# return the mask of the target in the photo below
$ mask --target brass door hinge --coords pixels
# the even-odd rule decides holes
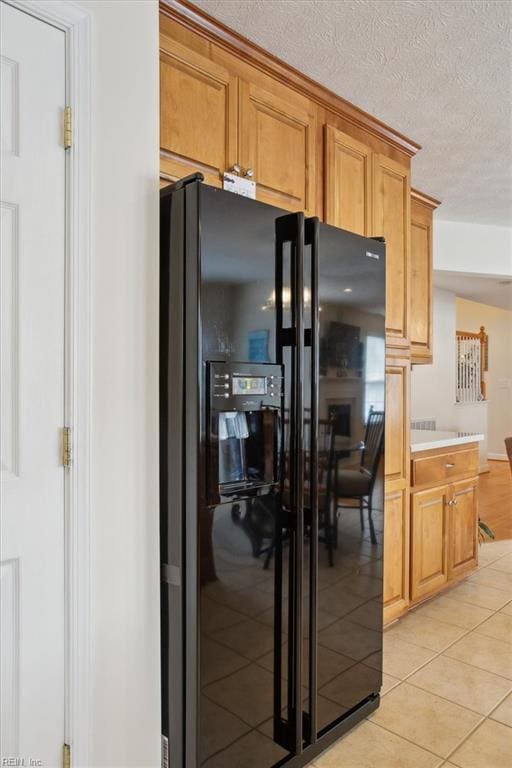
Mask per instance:
[[[71,768],[71,746],[68,744],[64,744],[63,747],[63,768]]]
[[[71,427],[63,427],[62,438],[62,463],[65,468],[70,468],[72,461],[72,442]]]
[[[71,148],[72,144],[72,110],[70,106],[66,106],[64,110],[64,149],[66,150]]]

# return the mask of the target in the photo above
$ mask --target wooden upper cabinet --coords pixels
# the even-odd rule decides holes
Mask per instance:
[[[438,206],[439,202],[413,189],[411,195],[411,242],[410,271],[410,331],[411,353],[413,362],[422,363],[432,363],[432,301],[433,257],[432,253],[433,245],[433,211]]]
[[[372,201],[371,187],[372,183],[372,152],[366,145],[331,126],[325,125],[325,168],[324,172],[325,188],[325,221],[329,224],[342,228],[363,236],[372,235],[371,205]]]
[[[265,89],[248,82],[240,81],[240,107],[239,154],[240,164],[244,170],[252,169],[257,186],[257,199],[291,211],[303,210],[310,215],[315,214],[315,113],[307,99],[289,92],[290,99],[284,99],[273,90],[278,86],[269,78]]]
[[[217,187],[221,186],[223,173],[237,162],[237,130],[238,88],[237,78],[222,66],[166,37],[161,35],[160,64],[160,92],[161,114],[160,124],[161,168],[162,176],[172,181],[198,171],[204,174],[206,183]]]
[[[388,346],[395,347],[408,347],[409,279],[410,213],[410,172],[406,167],[383,155],[379,154],[373,158],[373,236],[384,236],[386,244],[386,339]]]
[[[450,578],[464,573],[475,568],[477,564],[478,548],[477,524],[478,520],[477,495],[477,478],[455,483],[451,486],[452,494],[452,502],[449,507],[449,551],[448,566]]]
[[[448,581],[447,540],[448,536],[447,525],[448,502],[450,498],[450,490],[448,486],[441,487],[418,492],[411,495],[411,599],[415,601],[436,591]]]

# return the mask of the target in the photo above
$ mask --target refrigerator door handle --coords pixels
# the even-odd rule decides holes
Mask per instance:
[[[288,474],[288,513],[281,507],[281,514],[285,515],[290,534],[288,586],[289,590],[287,675],[288,679],[287,718],[282,718],[282,692],[281,688],[282,666],[282,620],[283,588],[281,525],[278,520],[277,527],[275,565],[274,680],[274,739],[294,754],[300,754],[303,749],[303,719],[301,697],[302,667],[302,609],[303,575],[304,500],[303,401],[303,347],[304,332],[303,309],[304,282],[303,269],[304,239],[304,213],[298,213],[279,217],[276,221],[276,272],[275,276],[276,306],[276,356],[278,364],[283,364],[283,349],[289,346],[291,354],[291,370],[284,373],[290,376],[290,400],[288,454],[287,469],[284,474]],[[283,324],[284,308],[284,260],[285,243],[290,245],[290,304],[291,320],[290,327],[285,328]],[[285,498],[285,476],[281,480],[281,499]],[[285,424],[284,411],[281,418]]]
[[[308,218],[305,223],[305,244],[311,248],[311,272],[310,276],[311,292],[311,326],[310,333],[304,332],[304,343],[311,347],[310,368],[310,398],[309,475],[310,526],[309,603],[309,712],[304,714],[305,737],[310,745],[317,741],[317,607],[318,577],[318,538],[319,524],[318,475],[319,403],[318,392],[319,360],[319,301],[318,288],[319,218]]]

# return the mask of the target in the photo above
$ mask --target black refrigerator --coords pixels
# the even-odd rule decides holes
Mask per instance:
[[[161,190],[160,403],[162,726],[162,764],[175,768],[261,768],[303,766],[378,706],[382,678],[382,600],[385,347],[385,245],[381,238],[370,239],[204,184],[199,173]]]

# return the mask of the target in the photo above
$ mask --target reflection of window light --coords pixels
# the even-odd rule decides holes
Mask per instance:
[[[368,335],[366,339],[365,374],[364,411],[363,415],[365,423],[371,406],[376,410],[384,410],[385,400],[385,342],[384,338],[380,336]]]

